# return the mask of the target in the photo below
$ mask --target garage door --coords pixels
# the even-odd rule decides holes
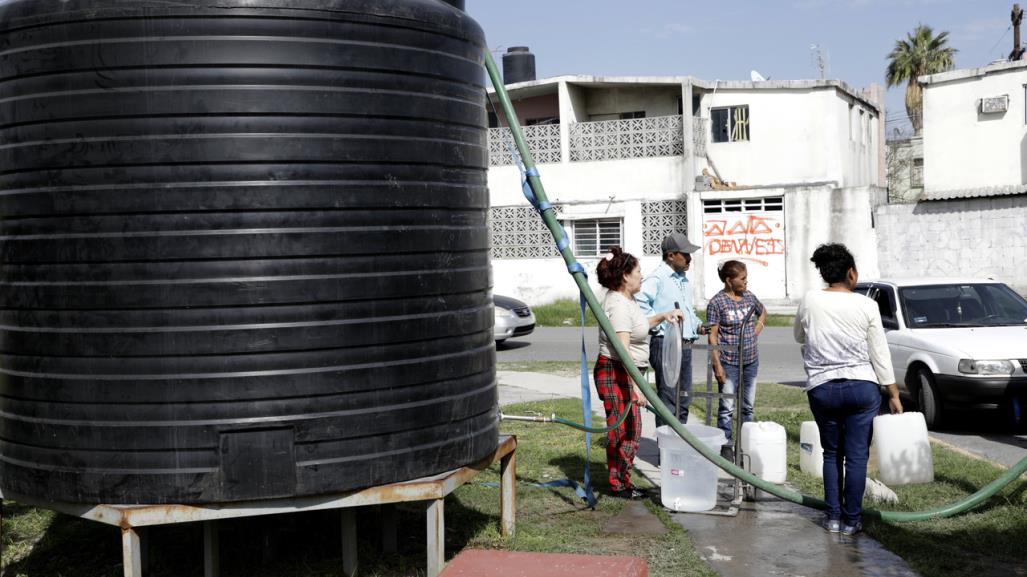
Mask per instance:
[[[719,264],[729,260],[739,260],[747,264],[749,284],[748,288],[760,299],[786,298],[785,235],[783,196],[751,199],[724,199],[704,200],[703,230],[704,234],[704,293],[708,300],[724,287],[717,273]]]

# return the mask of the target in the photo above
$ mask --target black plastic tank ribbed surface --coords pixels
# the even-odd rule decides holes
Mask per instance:
[[[498,420],[488,252],[483,47],[482,30],[463,12],[443,0],[137,0],[0,0],[0,486],[7,492],[72,502],[177,503],[233,501],[329,493],[415,478],[473,463],[496,449]]]
[[[536,80],[536,74],[535,57],[526,46],[517,46],[509,48],[502,58],[503,70],[503,82],[508,85],[528,81]]]

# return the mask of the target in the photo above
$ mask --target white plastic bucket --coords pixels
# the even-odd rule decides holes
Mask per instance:
[[[930,482],[934,479],[933,458],[925,421],[922,412],[908,412],[896,415],[879,415],[873,419],[873,454],[876,456],[880,481],[890,486]]]
[[[711,510],[716,506],[717,494],[717,467],[680,438],[670,426],[662,426],[657,429],[657,438],[660,451],[661,486],[661,498],[663,506],[670,510],[694,512]],[[723,431],[717,428],[698,424],[685,424],[686,429],[698,438],[715,452],[719,453],[721,446],[727,441]]]
[[[821,479],[823,475],[823,449],[820,440],[819,430],[815,421],[804,421],[800,427],[800,452],[799,457],[800,469],[804,472]]]
[[[777,484],[782,484],[786,481],[787,471],[787,437],[785,428],[780,424],[768,421],[762,422],[748,422],[743,424],[741,429],[740,446],[742,457],[742,464],[748,471],[764,480]]]

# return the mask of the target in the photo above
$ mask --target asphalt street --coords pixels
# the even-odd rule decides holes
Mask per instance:
[[[985,458],[1010,466],[1027,456],[1027,435],[1010,435],[1003,430],[995,411],[951,412],[947,424],[940,430],[931,432],[932,437]],[[581,327],[538,327],[531,335],[508,340],[497,348],[497,362],[552,361],[576,361],[580,359]],[[757,382],[773,382],[797,386],[801,386],[805,379],[799,347],[794,341],[790,328],[767,327],[759,337],[760,365]],[[694,353],[693,365],[696,387],[705,383],[706,353],[698,350]],[[585,332],[586,355],[590,362],[597,357],[598,331],[597,327],[586,327]],[[696,344],[706,343],[704,336]]]
[[[497,360],[501,362],[522,361],[575,361],[580,358],[581,342],[581,328],[538,327],[531,335],[510,339],[497,347]],[[795,342],[790,328],[768,327],[760,335],[760,367],[757,381],[790,384],[801,384],[805,379],[799,347]],[[586,327],[585,340],[588,360],[593,361],[598,353],[598,327]],[[693,361],[693,369],[697,382],[705,378],[706,354],[705,350],[695,350]],[[705,344],[706,338],[702,336],[696,344]]]

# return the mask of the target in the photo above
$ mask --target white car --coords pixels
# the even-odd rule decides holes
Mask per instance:
[[[936,279],[900,279],[860,282],[856,290],[877,302],[885,329],[898,386],[907,395],[915,400],[930,427],[937,427],[952,409],[1002,408],[1008,426],[1019,430],[1027,420],[1027,315],[1027,300],[1003,283],[986,279],[940,278]]]
[[[529,306],[523,302],[509,297],[494,295],[495,314],[494,337],[497,344],[504,342],[508,338],[530,334],[535,328],[535,317]]]

